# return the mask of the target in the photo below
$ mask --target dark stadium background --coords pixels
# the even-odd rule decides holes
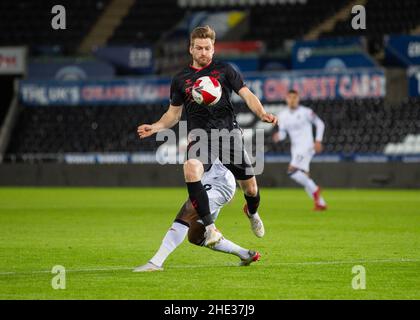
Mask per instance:
[[[168,83],[175,72],[188,62],[188,32],[198,24],[210,24],[218,31],[216,57],[234,63],[242,72],[250,87],[262,100],[268,112],[277,112],[283,105],[284,91],[295,84],[303,97],[303,104],[312,108],[326,123],[323,154],[316,157],[312,167],[313,174],[321,185],[328,187],[387,187],[416,188],[420,186],[420,91],[419,87],[420,43],[420,3],[415,0],[388,1],[314,0],[249,0],[235,1],[151,0],[135,1],[89,0],[55,1],[3,0],[0,4],[0,81],[1,85],[0,108],[0,185],[183,186],[181,165],[162,166],[155,163],[154,153],[159,145],[154,138],[139,140],[135,131],[138,124],[156,121],[168,106]],[[238,120],[244,129],[265,129],[266,172],[259,178],[263,186],[293,186],[285,174],[289,151],[289,143],[275,144],[271,141],[272,128],[258,121],[243,104],[235,100]],[[50,11],[57,3],[66,9],[66,28],[54,30],[51,24],[55,14]],[[357,4],[366,8],[366,29],[353,30],[352,21],[356,14],[351,10]],[[131,96],[128,87],[137,92]]]

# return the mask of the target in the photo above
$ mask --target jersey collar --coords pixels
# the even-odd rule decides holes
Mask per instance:
[[[289,107],[287,107],[290,113],[296,112],[297,111],[301,109],[301,105],[300,104],[294,109],[293,109]]]
[[[211,61],[206,65],[200,68],[195,68],[197,67],[192,66],[192,64],[189,65],[190,68],[194,70],[195,70],[196,73],[206,68],[212,64],[213,60]]]

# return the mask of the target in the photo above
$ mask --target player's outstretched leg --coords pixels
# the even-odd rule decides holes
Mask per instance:
[[[202,163],[196,159],[189,159],[184,164],[184,174],[190,201],[203,222],[206,229],[205,236],[205,244],[209,246],[216,244],[222,237],[222,233],[216,228],[210,213],[209,202],[208,195],[201,182],[204,171]]]
[[[244,192],[244,195],[246,202],[244,206],[244,212],[249,219],[250,220],[251,228],[254,234],[258,237],[263,237],[265,233],[264,225],[257,211],[259,206],[260,200],[260,196],[255,177],[247,180],[240,180],[238,181],[241,187]]]
[[[189,229],[188,224],[184,223],[181,221],[175,221],[167,232],[165,236],[162,241],[161,245],[159,249],[156,253],[149,261],[149,262],[134,269],[133,272],[162,271],[164,262],[167,258],[184,240],[187,234]]]
[[[305,190],[309,197],[314,200],[314,210],[318,211],[327,210],[327,205],[325,201],[321,195],[320,187],[316,185],[314,181],[310,178],[308,174],[300,170],[295,168],[291,168],[288,173],[289,177],[296,182],[304,187]]]
[[[239,266],[247,266],[254,262],[259,261],[261,256],[258,252],[240,247],[240,246],[225,238],[222,238],[219,242],[212,246],[208,246],[204,245],[204,228],[201,224],[197,223],[192,223],[188,233],[188,238],[190,242],[196,245],[203,246],[207,247],[213,250],[230,254],[234,255],[240,258]]]
[[[261,256],[258,252],[251,250],[245,249],[227,239],[224,238],[215,245],[209,248],[213,250],[226,253],[235,255],[241,259],[239,266],[249,266],[252,262],[259,261]]]
[[[321,194],[321,189],[318,185],[316,191],[312,193],[313,198],[315,203],[314,210],[317,211],[322,211],[327,209],[327,205],[324,199]],[[306,192],[309,194],[310,190],[307,190],[305,187]]]

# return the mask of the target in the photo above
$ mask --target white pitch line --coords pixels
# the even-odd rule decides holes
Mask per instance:
[[[377,259],[375,260],[353,260],[331,261],[319,261],[297,262],[282,262],[271,264],[272,265],[326,265],[343,264],[364,263],[406,263],[404,262],[412,263],[416,263],[420,262],[420,259]]]
[[[377,259],[375,260],[352,260],[330,261],[317,261],[295,262],[286,262],[270,263],[270,266],[299,266],[322,265],[335,265],[348,264],[379,263],[419,263],[420,259]],[[110,271],[122,271],[131,270],[135,267],[119,266],[114,267],[92,268],[70,269],[66,270],[66,272],[87,272]],[[237,263],[228,263],[230,264],[216,265],[178,265],[168,266],[168,269],[174,269],[178,268],[182,269],[191,268],[205,268],[224,267],[228,267],[237,266]],[[0,276],[13,275],[38,274],[51,273],[51,270],[37,270],[39,271],[17,272],[10,271],[8,272],[0,272]]]

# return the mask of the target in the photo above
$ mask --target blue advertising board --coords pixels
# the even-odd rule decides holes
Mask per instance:
[[[375,67],[377,66],[373,59],[366,53],[363,47],[361,38],[352,38],[348,39],[329,39],[323,40],[297,41],[294,45],[292,51],[292,69],[324,69],[332,71],[341,71],[350,68],[364,68]]]
[[[298,90],[301,99],[321,100],[330,99],[376,98],[380,98],[385,96],[385,77],[383,69],[355,69],[344,72],[303,71],[270,73],[265,73],[249,74],[245,76],[245,81],[247,85],[260,99],[264,103],[274,103],[284,101],[288,90],[293,89]],[[237,96],[235,99],[240,100]]]
[[[408,70],[407,75],[408,73],[409,92],[409,96],[412,97],[419,97],[420,95],[420,66],[418,67],[413,67]]]
[[[91,78],[109,78],[115,75],[114,67],[108,63],[100,61],[69,59],[58,59],[60,60],[44,61],[30,61],[28,64],[28,78],[33,79],[50,79],[71,81],[72,80],[83,80]]]
[[[420,65],[420,36],[402,35],[397,35],[395,36],[390,36],[386,38],[385,55],[385,60],[386,64],[390,65],[394,65],[406,67],[414,65]]]
[[[84,81],[38,81],[24,80],[20,82],[19,91],[19,99],[24,105],[33,106],[72,105],[127,105],[153,103],[169,103],[169,93],[170,79],[164,78],[151,78],[149,79],[126,79],[106,80]]]
[[[22,80],[19,87],[19,96],[21,103],[28,106],[57,105],[91,105],[108,104],[126,105],[152,103],[169,103],[170,78],[149,77],[151,78],[124,78],[111,80],[71,81],[44,81]],[[340,73],[332,72],[293,72],[247,73],[243,75],[247,85],[260,99],[264,103],[274,103],[283,101],[289,89],[294,89],[298,91],[302,99],[312,99],[316,100],[331,99],[380,98],[385,96],[385,75],[381,69],[357,69]],[[235,95],[232,100],[237,101],[239,97]]]
[[[152,47],[148,46],[107,46],[105,47],[100,47],[94,51],[95,56],[98,58],[108,62],[115,66],[117,68],[130,73],[141,74],[152,74],[154,71],[154,56]]]

